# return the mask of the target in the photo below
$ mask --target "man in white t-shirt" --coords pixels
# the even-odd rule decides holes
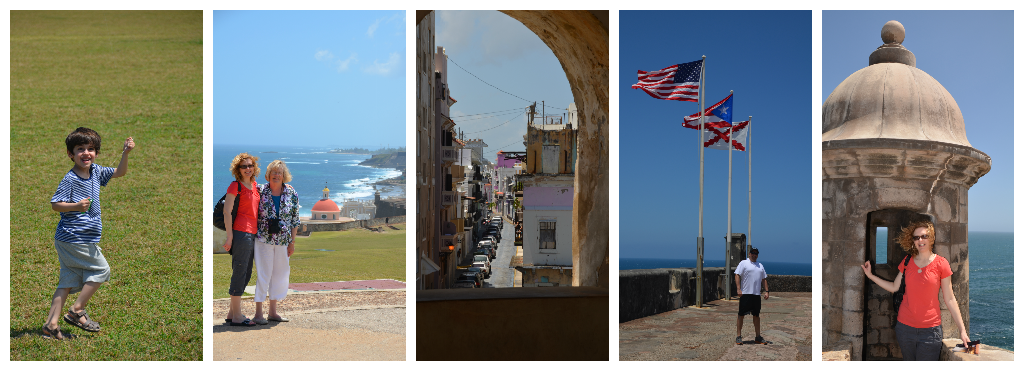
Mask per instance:
[[[769,297],[766,273],[762,264],[757,262],[759,251],[755,248],[751,248],[747,260],[740,262],[737,267],[735,273],[736,286],[741,293],[737,323],[737,330],[736,345],[743,345],[741,332],[745,315],[749,314],[753,315],[753,322],[755,329],[755,343],[762,344],[769,344],[760,335],[760,320],[759,316],[761,307],[761,286],[764,290],[763,296],[766,301]]]

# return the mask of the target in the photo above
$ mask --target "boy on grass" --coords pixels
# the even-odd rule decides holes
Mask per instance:
[[[102,233],[100,187],[106,185],[110,179],[125,175],[128,170],[128,154],[136,146],[131,136],[125,141],[119,165],[116,169],[97,165],[94,160],[100,151],[101,139],[96,131],[81,126],[66,137],[67,156],[74,162],[74,167],[64,176],[51,200],[52,210],[60,212],[61,218],[55,232],[55,246],[60,264],[60,275],[57,289],[54,294],[47,321],[42,330],[44,335],[56,339],[63,339],[58,321],[69,293],[81,292],[75,302],[63,317],[65,322],[90,332],[100,332],[100,325],[89,318],[85,310],[89,300],[103,282],[109,281],[110,270],[98,244]]]

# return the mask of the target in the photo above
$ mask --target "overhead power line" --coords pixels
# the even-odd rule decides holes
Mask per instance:
[[[472,76],[476,78],[480,81],[489,86],[508,95],[518,98],[529,103],[533,103],[536,102],[518,96],[514,94],[508,92],[496,86],[485,81],[476,75],[462,67],[456,62],[448,55],[446,55],[446,58],[458,67]],[[561,110],[565,110],[564,108],[560,108],[551,106],[543,105],[543,106],[547,107]]]
[[[515,117],[514,117],[503,123],[490,128],[474,132],[468,133],[465,134],[472,134],[484,132],[504,125],[514,120],[523,114],[521,111],[520,114]]]
[[[503,110],[484,113],[472,114],[467,114],[455,116],[451,116],[451,118],[455,118],[464,117],[470,116],[483,115],[502,112],[512,111],[524,109],[522,107],[518,107],[516,108]]]
[[[508,112],[494,115],[466,118],[460,118],[458,122],[456,123],[462,124],[466,122],[466,121],[470,121],[490,118],[502,116],[517,113],[513,111],[514,112]],[[453,116],[449,118],[454,118],[459,116]],[[521,116],[522,112],[520,112]]]

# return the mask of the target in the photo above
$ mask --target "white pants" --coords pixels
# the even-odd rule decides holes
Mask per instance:
[[[257,271],[257,282],[255,290],[255,302],[264,302],[269,294],[269,299],[275,301],[284,299],[288,291],[290,269],[287,251],[287,246],[269,244],[256,241],[254,254]]]

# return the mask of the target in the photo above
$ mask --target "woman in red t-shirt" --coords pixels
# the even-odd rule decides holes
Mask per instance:
[[[934,252],[935,232],[934,225],[929,222],[915,222],[901,231],[898,241],[905,251],[912,257],[905,268],[900,262],[899,271],[894,282],[886,281],[872,274],[869,260],[861,266],[866,276],[882,288],[890,292],[898,292],[901,280],[906,273],[906,290],[899,311],[895,332],[904,360],[938,360],[942,344],[941,314],[938,294],[940,287],[947,307],[960,331],[960,338],[966,345],[970,341],[955,297],[952,289],[950,277],[952,273],[947,260]]]
[[[255,237],[257,232],[257,226],[258,206],[260,198],[255,179],[260,170],[257,163],[258,158],[247,153],[241,153],[234,158],[231,165],[231,172],[235,179],[228,187],[225,199],[225,210],[233,210],[236,200],[239,206],[236,217],[232,217],[230,212],[224,212],[225,225],[232,225],[232,230],[228,235],[223,248],[232,254],[232,267],[233,271],[229,288],[230,302],[229,311],[226,322],[233,326],[255,326],[256,323],[242,315],[240,310],[241,296],[251,277],[253,266]]]

